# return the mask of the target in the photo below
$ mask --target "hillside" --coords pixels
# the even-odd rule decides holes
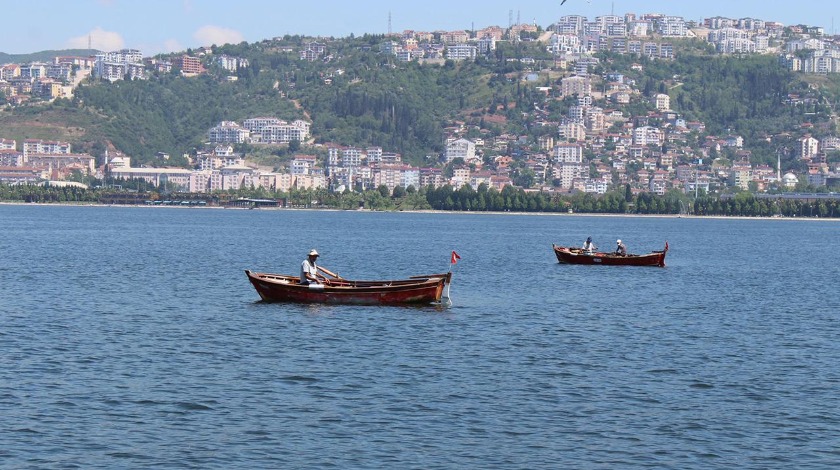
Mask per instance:
[[[152,162],[157,151],[179,156],[204,146],[207,130],[222,120],[241,121],[249,117],[273,116],[288,120],[305,118],[312,121],[313,143],[331,142],[362,147],[372,145],[403,154],[405,161],[428,165],[427,156],[441,153],[448,127],[460,127],[473,136],[490,137],[504,133],[529,136],[532,143],[538,135],[555,132],[551,127],[535,126],[534,122],[558,122],[576,102],[539,91],[537,87],[556,87],[567,71],[550,69],[552,60],[539,43],[501,44],[492,55],[472,61],[440,61],[426,64],[397,62],[392,54],[378,52],[383,36],[366,36],[328,41],[324,58],[314,61],[300,60],[297,53],[307,40],[294,36],[272,41],[215,48],[213,52],[248,59],[250,66],[237,72],[235,81],[228,80],[228,72],[208,63],[209,74],[186,78],[176,74],[154,74],[149,80],[86,83],[77,89],[73,99],[0,111],[0,127],[5,138],[45,138],[71,141],[77,149],[91,151],[111,145],[140,162]],[[757,161],[773,161],[778,143],[768,144],[768,137],[788,134],[792,140],[799,136],[804,122],[818,135],[836,132],[831,119],[840,88],[836,79],[824,77],[810,83],[778,66],[773,56],[730,57],[708,56],[708,49],[697,43],[685,45],[675,61],[653,61],[638,57],[600,54],[601,65],[592,70],[596,78],[617,71],[631,78],[640,93],[630,104],[619,107],[628,116],[641,116],[651,110],[650,97],[658,92],[671,94],[672,108],[689,120],[704,121],[708,134],[743,134]],[[607,109],[616,106],[604,101],[594,103]],[[791,95],[800,100],[791,105]],[[245,146],[240,151],[255,151]]]
[[[25,54],[8,54],[0,51],[0,64],[13,63],[42,62],[51,62],[55,57],[62,56],[71,56],[88,57],[97,54],[99,51],[92,49],[68,49],[64,50],[49,50]]]

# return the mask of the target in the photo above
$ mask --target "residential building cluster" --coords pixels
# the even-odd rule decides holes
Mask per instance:
[[[564,67],[570,63],[585,66],[588,55],[600,51],[642,55],[655,58],[673,58],[675,49],[668,39],[699,37],[714,45],[717,51],[724,54],[763,53],[777,53],[781,64],[791,70],[812,73],[840,73],[840,38],[825,36],[822,27],[786,26],[780,23],[753,18],[739,18],[711,17],[699,22],[688,21],[681,17],[659,14],[638,15],[627,13],[623,15],[602,15],[591,20],[581,15],[566,15],[547,28],[548,35],[541,38],[547,42],[546,49],[554,55],[556,66]],[[213,54],[211,48],[196,49],[192,55],[182,54],[169,59],[145,58],[137,48],[103,52],[90,57],[57,57],[50,63],[3,64],[0,68],[0,90],[12,105],[19,105],[34,96],[47,100],[72,97],[72,90],[88,73],[100,80],[146,79],[151,71],[170,73],[174,67],[187,77],[205,73],[207,65],[214,64],[230,72],[229,80],[236,80],[235,71],[249,66],[248,59]],[[399,61],[425,60],[469,60],[494,51],[499,41],[518,41],[525,34],[537,34],[540,28],[533,24],[516,24],[506,28],[495,26],[469,31],[462,30],[426,32],[408,30],[390,36],[380,47],[383,52],[394,54]],[[300,59],[312,61],[329,57],[326,43],[311,40],[298,50]],[[792,39],[784,38],[788,32],[794,35]],[[534,61],[526,57],[523,62]]]
[[[585,16],[571,15],[561,17],[559,21],[548,28],[547,50],[554,54],[586,54],[606,50],[621,53],[630,53],[665,58],[673,57],[673,46],[664,41],[643,40],[655,34],[662,38],[674,38],[695,37],[688,23],[681,17],[662,15],[645,15],[637,18],[633,13],[622,16],[610,15],[597,17],[591,22]],[[455,60],[473,59],[482,54],[488,54],[495,50],[499,41],[534,40],[529,36],[539,33],[539,28],[532,24],[517,24],[505,29],[494,26],[470,32],[464,31],[448,31],[422,32],[407,30],[393,37],[380,47],[382,51],[394,54],[399,61],[448,59]]]
[[[620,185],[629,185],[634,192],[652,192],[661,195],[672,188],[688,192],[719,190],[734,185],[744,190],[764,191],[774,186],[794,187],[804,177],[812,186],[830,186],[840,183],[840,164],[828,164],[827,153],[839,150],[840,139],[832,137],[820,141],[807,134],[800,138],[801,147],[796,155],[808,169],[807,174],[798,176],[791,173],[782,174],[780,156],[774,167],[750,164],[751,151],[743,148],[743,138],[737,135],[709,136],[697,147],[686,144],[689,133],[706,131],[702,122],[688,122],[670,108],[668,95],[657,94],[649,99],[658,110],[643,116],[626,117],[616,111],[591,105],[591,95],[580,95],[575,91],[579,104],[571,108],[561,122],[538,122],[539,125],[558,126],[557,139],[548,135],[539,138],[539,152],[526,152],[521,156],[527,167],[535,176],[535,183],[543,190],[575,191],[601,193]],[[495,138],[497,148],[517,143],[516,136]],[[616,85],[608,83],[605,88],[609,90]],[[731,155],[731,160],[717,157]]]
[[[48,101],[58,98],[72,98],[74,89],[84,78],[91,76],[97,79],[109,81],[147,79],[150,72],[170,73],[175,67],[183,76],[193,76],[207,72],[204,64],[214,64],[233,74],[238,70],[250,66],[247,59],[222,55],[213,55],[209,48],[200,48],[192,55],[180,54],[168,60],[156,58],[144,58],[141,51],[134,49],[126,49],[99,53],[89,57],[69,56],[55,57],[52,62],[7,63],[0,66],[0,90],[12,106],[22,105],[34,97]],[[228,79],[235,80],[236,76],[232,75]]]
[[[781,64],[790,70],[800,72],[822,74],[840,73],[840,41],[835,37],[831,39],[820,37],[803,37],[786,43],[784,52],[780,58]],[[797,52],[804,51],[804,57]]]
[[[201,48],[194,51],[193,55],[183,54],[175,55],[169,59],[149,58],[144,59],[139,50],[127,49],[98,54],[95,57],[93,76],[99,79],[111,81],[126,79],[147,79],[150,71],[162,73],[171,73],[173,69],[178,70],[181,75],[190,77],[206,73],[206,65],[214,64],[232,74],[240,69],[249,67],[249,61],[244,58],[234,57],[222,54],[214,55],[210,48]]]
[[[131,167],[131,157],[120,154],[104,156],[104,165],[97,166],[93,155],[72,153],[69,143],[38,140],[25,140],[20,147],[15,140],[0,139],[0,184],[36,184],[45,181],[62,181],[70,179],[76,171],[79,175],[129,180],[144,180],[152,186],[172,190],[205,193],[263,188],[272,191],[289,191],[293,189],[365,190],[386,186],[391,192],[398,186],[405,188],[412,186],[417,189],[431,185],[437,187],[449,184],[460,187],[466,184],[476,187],[482,183],[500,189],[511,182],[510,178],[502,177],[488,171],[471,172],[467,166],[455,168],[453,177],[445,178],[441,168],[420,168],[405,164],[399,154],[386,152],[380,147],[361,148],[326,145],[326,159],[320,159],[313,155],[295,155],[282,172],[266,171],[246,165],[244,156],[235,152],[231,144],[218,144],[211,151],[189,156],[192,168],[167,168]],[[465,144],[464,138],[449,144],[453,149]]]
[[[412,186],[416,189],[428,186],[440,187],[449,184],[459,187],[468,184],[475,187],[483,183],[498,190],[511,183],[510,178],[502,177],[488,171],[471,172],[466,166],[455,169],[452,177],[445,177],[441,168],[420,168],[405,164],[399,154],[385,152],[379,147],[360,148],[326,145],[327,158],[320,159],[314,155],[295,155],[282,172],[266,171],[246,165],[244,156],[235,152],[230,144],[218,144],[211,152],[200,152],[190,157],[193,169],[131,167],[131,158],[123,155],[106,156],[106,165],[99,172],[115,179],[143,180],[153,186],[174,190],[201,193],[263,188],[267,190],[287,192],[293,189],[326,189],[334,191],[375,189],[385,185],[392,192],[397,186],[407,188]]]
[[[662,59],[673,58],[675,49],[668,39],[683,38],[699,38],[708,41],[720,54],[769,53],[778,54],[783,65],[794,71],[813,73],[840,73],[840,38],[826,37],[822,27],[786,26],[777,22],[751,18],[733,19],[719,16],[705,19],[701,22],[689,21],[682,17],[659,14],[637,15],[631,12],[621,15],[603,15],[590,20],[586,16],[566,15],[547,28],[546,50],[554,55],[557,64],[564,64],[571,59],[601,51],[623,54],[633,54]],[[473,31],[446,31],[424,32],[409,30],[393,35],[380,47],[381,51],[394,54],[399,61],[426,60],[468,60],[495,50],[498,41],[519,41],[524,33],[538,33],[538,27],[530,24],[518,24],[506,29],[495,26]],[[804,49],[809,51],[805,58],[795,53]],[[791,41],[785,37],[789,33],[794,35]],[[325,50],[318,48],[319,55],[323,55]],[[307,58],[313,61],[315,56],[310,54]]]
[[[208,138],[211,143],[261,143],[265,144],[286,143],[293,141],[304,142],[309,138],[311,124],[302,120],[297,120],[289,122],[272,117],[257,117],[246,119],[241,126],[233,121],[223,121],[208,131]]]
[[[89,154],[81,153],[72,153],[70,143],[31,139],[25,140],[19,148],[16,141],[11,139],[0,138],[0,182],[10,184],[33,184],[48,180],[57,181],[69,179],[74,172],[84,175],[91,175],[95,173],[95,158]]]
[[[554,59],[554,68],[570,72],[555,85],[536,88],[548,96],[577,99],[560,121],[547,121],[548,114],[537,107],[533,124],[557,130],[538,139],[538,152],[530,148],[529,136],[494,135],[461,123],[448,129],[443,154],[430,156],[428,169],[405,164],[400,156],[377,147],[362,148],[326,145],[325,156],[295,155],[286,172],[267,172],[245,165],[245,156],[234,153],[232,144],[278,144],[310,140],[310,123],[300,120],[289,122],[273,117],[253,117],[239,123],[225,120],[207,131],[212,150],[192,156],[193,169],[132,168],[130,156],[107,157],[102,167],[95,167],[92,156],[71,154],[67,144],[25,140],[19,151],[14,141],[3,140],[0,146],[0,180],[18,182],[38,179],[65,179],[74,172],[144,180],[154,185],[195,192],[257,188],[284,191],[295,188],[326,188],[331,190],[439,186],[486,185],[500,189],[525,172],[533,176],[532,189],[603,193],[617,185],[629,185],[634,192],[649,191],[660,194],[675,188],[688,192],[732,186],[762,190],[774,184],[792,186],[803,178],[817,187],[834,183],[840,168],[829,165],[826,153],[840,149],[840,138],[817,139],[803,134],[799,156],[808,168],[807,175],[782,174],[780,166],[750,165],[750,151],[743,148],[743,138],[736,135],[708,136],[698,149],[685,144],[689,133],[706,131],[703,122],[688,122],[671,108],[669,95],[641,96],[635,82],[619,72],[596,77],[588,72],[600,62],[593,54],[602,51],[661,59],[674,58],[673,38],[703,37],[722,54],[778,53],[782,64],[796,70],[817,73],[840,72],[840,44],[824,36],[821,28],[791,27],[760,19],[712,17],[697,23],[678,17],[658,14],[639,15],[631,14],[588,17],[565,15],[543,33],[535,24],[515,24],[507,29],[495,26],[473,31],[404,32],[386,37],[379,50],[400,60],[469,60],[494,51],[500,41],[530,41],[538,34]],[[205,73],[207,66],[216,65],[232,74],[249,63],[245,59],[213,54],[208,47],[168,59],[144,59],[139,50],[129,49],[98,54],[91,58],[59,57],[51,64],[7,64],[0,68],[0,89],[9,99],[36,93],[45,98],[69,95],[84,71],[101,80],[146,79],[150,71],[169,72],[177,68],[185,77]],[[310,61],[331,59],[326,42],[308,41],[299,48],[284,46],[282,50]],[[634,99],[647,99],[656,111],[643,116],[626,116],[616,108]],[[439,163],[448,164],[460,162],[449,168],[445,177]],[[502,156],[485,159],[487,148]],[[535,81],[537,74],[527,71],[523,79]],[[731,160],[714,159],[725,151]],[[633,70],[644,72],[642,64],[633,64]],[[323,75],[327,85],[336,75]],[[532,64],[536,62],[528,57],[518,60]]]
[[[88,71],[93,67],[93,58],[83,57],[62,56],[54,58],[52,62],[32,62],[21,64],[8,63],[0,66],[0,90],[11,105],[20,105],[35,97],[48,101],[57,98],[70,98],[75,84],[73,79],[77,76],[79,70]]]

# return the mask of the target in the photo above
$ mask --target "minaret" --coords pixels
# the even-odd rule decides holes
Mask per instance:
[[[780,181],[781,181],[781,171],[780,154],[781,153],[777,152],[777,180]]]

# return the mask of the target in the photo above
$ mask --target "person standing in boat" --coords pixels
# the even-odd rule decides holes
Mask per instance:
[[[618,239],[616,248],[615,253],[617,255],[626,256],[627,252],[626,245],[624,245],[620,239]]]
[[[596,245],[592,242],[592,238],[591,236],[586,239],[586,240],[583,245],[582,250],[587,254],[591,254],[597,249]]]

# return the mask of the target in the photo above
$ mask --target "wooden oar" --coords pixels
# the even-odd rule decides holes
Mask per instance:
[[[335,273],[334,273],[327,269],[317,265],[317,269],[334,278],[339,279],[344,279],[339,275]]]

